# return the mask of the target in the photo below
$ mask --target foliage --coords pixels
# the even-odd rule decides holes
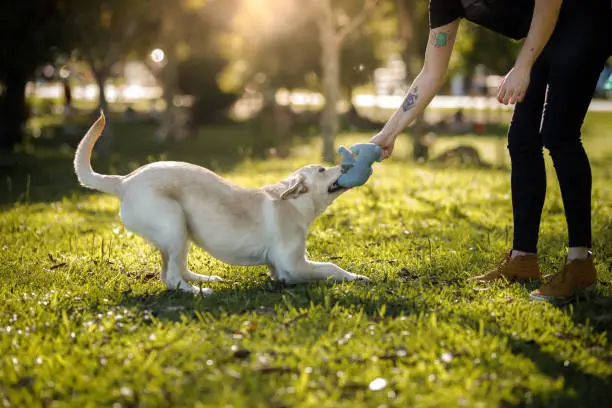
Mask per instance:
[[[276,88],[284,87],[295,88],[305,85],[308,74],[316,71],[320,53],[315,24],[307,12],[299,12],[297,2],[292,0],[284,2],[269,0],[264,4],[257,0],[241,0],[238,11],[231,21],[232,30],[221,37],[222,51],[231,64],[224,75],[223,88],[234,91],[242,90],[246,84],[255,82]]]
[[[316,284],[287,287],[271,283],[264,268],[230,267],[194,248],[188,266],[197,272],[221,275],[227,282],[214,284],[215,295],[204,299],[168,292],[159,281],[159,258],[145,242],[119,225],[117,199],[79,190],[74,175],[54,173],[60,168],[70,169],[70,152],[30,184],[59,189],[66,197],[56,202],[33,201],[38,192],[33,186],[31,199],[0,212],[0,303],[0,394],[12,406],[60,405],[65,406],[208,406],[261,407],[302,406],[314,407],[409,406],[604,406],[612,382],[612,349],[610,345],[611,254],[609,243],[612,238],[609,178],[611,173],[610,115],[593,113],[586,119],[584,136],[587,151],[592,155],[595,251],[601,284],[599,297],[561,308],[528,301],[529,285],[474,286],[465,279],[489,267],[508,245],[511,216],[507,172],[464,168],[437,169],[402,162],[408,141],[399,139],[396,149],[400,159],[379,164],[368,184],[343,195],[313,224],[307,246],[310,258],[331,261],[372,278],[372,283]],[[560,194],[552,177],[542,223],[541,257],[544,274],[556,272],[563,261],[565,225]],[[221,174],[244,186],[258,186],[281,179],[302,164],[317,161],[319,146],[312,146],[290,161],[247,162]],[[174,146],[167,157],[200,163],[203,155],[220,158],[251,137],[234,129],[208,129],[199,139]],[[125,144],[115,162],[126,165],[151,144],[151,132],[131,124],[117,141]],[[481,137],[478,146],[486,154],[502,140]],[[353,135],[339,140],[346,146],[368,135]],[[43,164],[49,152],[40,151],[36,163]]]
[[[9,7],[7,6],[2,9],[2,18],[0,28],[2,35],[1,50],[3,62],[0,66],[1,80],[4,81],[4,76],[8,68],[18,68],[24,71],[31,72],[40,64],[48,61],[54,56],[55,48],[65,40],[64,33],[61,29],[64,12],[64,2],[45,0],[34,0],[25,2],[17,2]]]
[[[237,99],[237,95],[223,92],[219,87],[217,80],[217,76],[225,66],[225,61],[218,56],[214,55],[200,55],[193,56],[179,64],[178,69],[178,89],[184,94],[192,95],[194,98],[192,109],[191,121],[192,125],[197,126],[214,123],[227,117],[228,110]]]
[[[135,51],[134,45],[138,44],[141,57],[150,49],[156,21],[156,16],[150,7],[156,3],[152,0],[95,0],[84,2],[76,0],[67,0],[67,17],[66,22],[69,26],[69,31],[74,34],[79,33],[77,48],[82,57],[89,62],[93,71],[107,75],[115,63],[126,58],[130,52]]]
[[[470,74],[476,65],[483,64],[488,68],[490,72],[500,75],[506,74],[513,65],[516,57],[520,48],[521,42],[514,41],[492,31],[476,25],[464,19],[461,23],[450,65],[451,71],[458,71]]]
[[[268,0],[268,4],[262,7],[262,1],[242,0],[242,6],[235,18],[232,32],[223,38],[225,55],[233,62],[224,76],[227,89],[240,90],[248,83],[262,78],[261,74],[265,74],[265,84],[275,89],[282,88],[293,89],[303,87],[321,90],[320,78],[322,73],[321,60],[321,45],[319,39],[317,1],[304,2]],[[391,39],[387,23],[384,28],[382,22],[389,23],[389,9],[380,14],[379,24],[358,26],[347,39],[347,44],[342,49],[341,75],[343,88],[348,90],[371,80],[374,69],[387,57],[387,53],[381,51],[381,45],[386,50]],[[363,2],[334,3],[335,7],[342,7],[339,16],[341,21],[348,20],[360,10]],[[277,9],[277,13],[271,14],[266,11],[273,8]]]
[[[406,65],[407,75],[409,82],[416,76],[421,69],[429,34],[429,19],[428,6],[429,2],[425,2],[417,0],[394,0],[391,2],[395,4],[399,40],[402,45],[402,56]]]
[[[0,149],[11,149],[22,140],[28,112],[24,95],[27,80],[31,78],[37,66],[49,61],[54,57],[57,47],[66,44],[70,39],[63,26],[64,16],[64,5],[62,1],[45,0],[15,1],[9,7],[8,3],[2,7],[0,22],[0,58],[2,62],[0,66]]]
[[[167,53],[164,63],[153,67],[152,71],[157,75],[163,86],[164,100],[167,106],[173,106],[176,93],[191,95],[194,99],[189,121],[194,127],[226,116],[228,106],[235,101],[235,96],[226,94],[219,89],[218,77],[227,64],[220,50],[219,37],[228,31],[232,17],[235,12],[237,0],[188,0],[180,2],[164,2],[158,11],[161,28],[158,33],[157,44]],[[176,109],[172,108],[166,110],[163,116],[160,137],[161,141],[180,131],[176,126]]]

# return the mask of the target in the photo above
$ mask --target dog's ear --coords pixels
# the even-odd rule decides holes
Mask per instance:
[[[295,198],[299,197],[302,194],[308,192],[308,187],[306,183],[306,178],[304,174],[300,173],[292,179],[288,188],[281,194],[280,198],[283,200]]]

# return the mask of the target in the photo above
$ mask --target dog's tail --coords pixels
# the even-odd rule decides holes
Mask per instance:
[[[89,129],[79,144],[76,151],[74,161],[74,167],[79,183],[84,187],[94,189],[109,194],[120,196],[120,190],[123,177],[114,175],[102,175],[94,172],[91,166],[91,156],[94,145],[100,136],[105,126],[105,116],[101,109],[100,116],[96,121]]]

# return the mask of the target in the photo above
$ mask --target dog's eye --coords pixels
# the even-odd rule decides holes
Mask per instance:
[[[325,172],[325,168],[322,167],[318,169],[318,172],[321,173]]]

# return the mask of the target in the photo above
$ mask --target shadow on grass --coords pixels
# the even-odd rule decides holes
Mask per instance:
[[[564,386],[562,391],[543,395],[539,394],[534,395],[530,394],[526,395],[523,388],[519,386],[516,390],[524,395],[516,395],[523,400],[517,404],[504,404],[504,406],[523,407],[529,406],[546,407],[581,407],[604,406],[609,399],[612,382],[610,378],[593,375],[582,370],[569,362],[563,361],[551,354],[542,350],[540,345],[535,342],[518,340],[508,336],[508,344],[514,354],[530,359],[538,368],[539,372],[553,379],[563,378]]]
[[[336,305],[348,310],[363,310],[366,318],[374,322],[379,321],[381,305],[386,304],[385,318],[436,312],[439,308],[437,296],[401,297],[396,289],[399,281],[368,282],[355,282],[349,291],[342,286],[323,282],[304,285],[286,285],[271,281],[264,268],[255,268],[252,274],[242,276],[235,282],[227,281],[210,285],[216,290],[210,297],[200,297],[162,289],[155,293],[140,294],[129,289],[116,297],[109,303],[91,304],[91,308],[99,313],[109,308],[136,308],[155,318],[158,322],[182,322],[187,329],[202,318],[202,314],[209,315],[216,320],[224,320],[228,315],[244,316],[247,321],[253,315],[279,316],[271,324],[278,325],[279,329],[290,327],[307,316],[308,310],[315,306],[330,310]],[[484,319],[487,336],[493,336],[504,340],[513,354],[531,360],[540,373],[553,379],[563,378],[565,386],[563,391],[540,395],[521,384],[514,385],[512,389],[513,400],[521,403],[502,402],[501,407],[521,406],[564,407],[605,406],[597,401],[604,401],[609,394],[610,380],[590,373],[572,364],[566,365],[562,357],[543,350],[543,345],[531,340],[522,338],[502,327],[489,314],[477,316],[457,309],[438,313],[438,322],[448,321],[476,334]],[[434,273],[428,276],[416,278],[428,293],[433,295],[444,290],[450,284],[461,290],[464,280],[458,277],[436,277]],[[154,273],[146,276],[132,276],[142,282],[159,279],[159,274]],[[295,316],[286,320],[280,318],[280,314],[288,310],[295,310]],[[592,309],[581,310],[582,304],[574,312],[593,314]],[[275,375],[291,375],[292,370],[277,371]],[[482,387],[489,386],[483,382]]]

